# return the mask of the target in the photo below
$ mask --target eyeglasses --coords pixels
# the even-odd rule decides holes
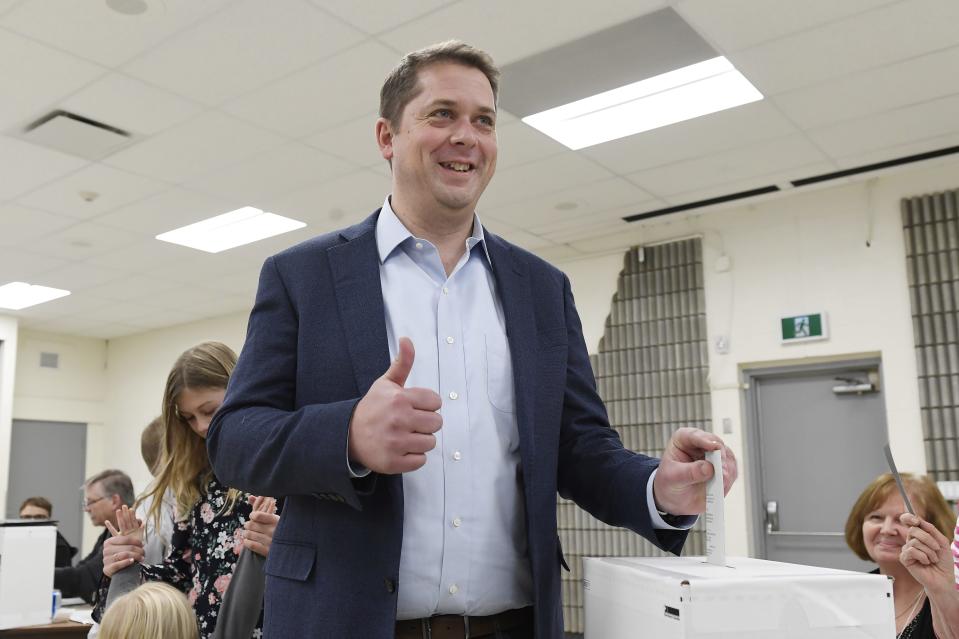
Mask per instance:
[[[95,504],[102,500],[107,498],[104,495],[98,498],[90,500],[86,499],[84,495],[81,498],[81,504],[83,509],[87,510]]]
[[[45,520],[50,518],[46,515],[34,514],[32,515],[24,515],[20,517],[20,519],[29,520]]]

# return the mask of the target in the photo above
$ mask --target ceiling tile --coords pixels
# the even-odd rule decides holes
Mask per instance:
[[[140,328],[125,324],[96,322],[91,328],[75,330],[72,334],[88,337],[109,340],[143,332]]]
[[[58,3],[54,11],[47,2],[23,2],[0,20],[1,25],[57,47],[108,66],[115,66],[143,51],[187,25],[227,4],[227,0],[163,0],[162,3],[151,2],[147,12],[139,16],[124,15],[113,11],[103,2],[72,2]]]
[[[106,164],[170,182],[180,182],[196,176],[240,161],[284,142],[282,138],[221,113],[210,111],[125,149],[104,160]]]
[[[326,182],[354,171],[355,166],[311,147],[298,143],[292,143],[267,151],[241,163],[211,172],[186,183],[186,186],[215,195],[241,200],[250,206],[261,206],[265,197],[286,193],[307,185]]]
[[[550,263],[555,265],[567,260],[579,259],[585,256],[586,254],[570,245],[561,244],[535,250],[536,255]]]
[[[270,199],[267,203],[268,209],[273,212],[307,222],[312,233],[317,234],[337,229],[360,221],[381,206],[390,189],[390,181],[371,171],[363,169],[326,183],[299,190],[290,194]]]
[[[88,219],[102,214],[166,188],[165,184],[100,164],[91,164],[86,167],[27,194],[18,199],[25,205],[79,219]]]
[[[21,327],[52,333],[57,333],[75,335],[79,335],[83,331],[89,331],[98,330],[103,326],[102,322],[97,322],[90,320],[83,320],[76,317],[67,316],[54,319],[32,318],[21,320]]]
[[[958,93],[959,83],[950,80],[959,68],[959,46],[899,63],[866,71],[824,83],[775,96],[772,100],[784,113],[800,126],[807,129],[854,119]]]
[[[506,221],[516,228],[531,230],[575,219],[595,219],[598,213],[611,209],[619,209],[625,206],[636,208],[652,200],[650,195],[624,178],[616,178],[581,186],[554,191],[526,200],[491,209],[481,208],[480,213],[485,222],[487,218]]]
[[[201,107],[186,99],[133,78],[117,73],[110,73],[77,92],[60,101],[60,107],[91,119],[140,135],[152,135],[189,119],[200,113]]]
[[[794,135],[751,146],[648,170],[628,175],[628,179],[648,191],[662,197],[702,188],[717,186],[796,167],[819,163],[826,160],[822,153],[803,136]]]
[[[115,302],[138,301],[143,300],[149,303],[149,299],[158,292],[167,291],[177,287],[176,283],[162,278],[148,277],[141,275],[125,275],[121,277],[105,283],[88,288],[84,293]]]
[[[0,246],[7,247],[20,246],[76,223],[74,219],[53,214],[12,204],[0,205]]]
[[[24,142],[10,137],[0,136],[0,200],[14,199],[20,195],[78,169],[89,163],[86,160]]]
[[[398,61],[396,53],[376,41],[368,41],[358,46],[308,67],[225,105],[224,110],[244,119],[293,138],[301,138],[318,131],[355,120],[357,115],[378,108],[380,87],[389,72]]]
[[[590,238],[626,231],[631,228],[629,223],[620,218],[600,220],[572,220],[547,232],[542,233],[542,237],[559,244],[569,243],[571,246],[574,242],[583,241]]]
[[[508,0],[488,0],[484,2],[459,2],[449,5],[383,34],[379,38],[399,51],[411,51],[448,38],[454,38],[477,44],[492,55],[497,64],[504,65],[524,57],[664,7],[668,3],[664,0],[609,0],[590,4],[587,12],[580,3],[545,0],[527,0],[523,2]]]
[[[536,251],[555,246],[551,241],[523,230],[511,226],[504,222],[492,220],[488,226],[491,232],[516,245],[530,251]]]
[[[0,101],[0,131],[8,131],[15,127],[18,131],[57,106],[57,101],[105,73],[106,69],[57,50],[52,49],[28,39],[0,28],[0,74],[6,88]],[[57,12],[51,10],[50,15],[56,16]]]
[[[228,199],[176,187],[172,187],[155,195],[142,199],[97,218],[96,223],[133,232],[145,238],[152,238],[159,234],[230,211],[243,206],[240,199]]]
[[[372,111],[359,118],[312,135],[302,140],[307,144],[330,154],[344,159],[358,166],[367,167],[386,163],[380,154],[375,137],[375,123],[378,117],[376,111]]]
[[[138,242],[142,237],[126,231],[113,228],[91,222],[81,222],[73,226],[43,238],[42,242],[33,243],[30,248],[39,254],[66,260],[81,260]]]
[[[846,0],[839,2],[832,0],[806,0],[800,3],[790,0],[724,0],[718,3],[713,0],[680,0],[674,8],[702,34],[727,52],[739,50],[886,5],[899,0]]]
[[[57,318],[70,319],[83,317],[85,313],[91,312],[114,303],[108,299],[99,298],[84,291],[75,293],[17,312],[24,316],[48,319]]]
[[[619,175],[699,157],[799,132],[798,128],[765,100],[621,139],[608,142],[579,151],[584,155],[592,158]]]
[[[790,181],[829,173],[836,170],[836,165],[830,161],[824,161],[790,168],[786,170],[760,174],[744,179],[727,182],[702,188],[693,189],[670,195],[665,198],[667,206],[681,205],[752,190],[772,185],[785,189],[791,189]],[[640,213],[664,207],[647,207],[635,213]]]
[[[68,263],[66,260],[58,259],[36,253],[10,248],[4,248],[0,253],[0,285],[15,281],[22,281],[27,283],[44,285],[43,275]]]
[[[231,3],[212,20],[199,23],[125,66],[124,70],[132,75],[209,105],[216,105],[254,89],[335,52],[357,43],[364,37],[362,33],[329,17],[305,1],[287,0],[280,11],[272,4],[256,0]]]
[[[122,278],[126,274],[121,270],[104,268],[83,262],[72,262],[64,266],[43,274],[44,285],[71,291],[75,295],[82,291]]]
[[[151,238],[133,243],[89,258],[87,263],[108,268],[125,270],[126,274],[143,272],[153,269],[160,269],[170,264],[182,264],[187,262],[199,252],[189,248],[160,241]]]
[[[566,147],[547,136],[516,119],[513,123],[497,127],[497,139],[498,147],[497,170],[500,170],[553,156],[567,151]]]
[[[149,314],[127,320],[125,323],[130,326],[134,326],[144,331],[152,329],[164,328],[202,319],[203,315],[195,313],[188,312],[183,308],[172,310],[160,310],[152,312]]]
[[[809,136],[832,158],[862,154],[887,147],[900,145],[934,136],[950,134],[959,131],[959,120],[955,115],[959,110],[959,94],[948,97],[890,111],[884,113],[810,131]]]
[[[563,154],[535,162],[529,163],[497,172],[480,201],[480,207],[494,207],[530,198],[562,188],[586,184],[613,177],[609,171],[590,159],[574,154]]]
[[[952,134],[938,135],[928,138],[909,142],[905,144],[884,147],[880,149],[837,158],[835,161],[840,169],[859,167],[952,147],[959,147],[959,130]],[[920,164],[911,166],[916,168],[935,164],[939,162],[947,162],[954,161],[955,155],[924,161]]]
[[[313,4],[327,11],[368,34],[375,34],[414,20],[425,14],[442,6],[450,4],[452,0],[410,0],[400,3],[378,3],[373,11],[369,5],[351,0],[310,0]]]
[[[728,56],[733,63],[764,94],[773,95],[867,69],[895,62],[959,44],[959,32],[954,28],[959,21],[959,3],[952,0],[903,0],[873,11],[751,48]]]

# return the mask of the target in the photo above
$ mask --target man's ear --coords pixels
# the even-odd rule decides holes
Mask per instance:
[[[390,121],[381,117],[377,119],[375,126],[375,133],[378,146],[382,157],[388,161],[392,159],[393,155],[393,137],[394,135]]]

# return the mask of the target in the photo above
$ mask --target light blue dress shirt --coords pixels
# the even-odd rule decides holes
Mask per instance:
[[[396,216],[387,197],[377,221],[376,233],[387,334],[391,358],[396,358],[398,338],[410,337],[416,353],[406,386],[433,389],[441,396],[443,425],[423,467],[403,475],[404,524],[399,577],[397,619],[411,619],[440,614],[488,615],[532,604],[532,580],[527,551],[527,537],[511,359],[503,312],[479,218],[475,215],[472,235],[466,240],[466,250],[448,278],[436,247],[427,240],[414,237]],[[647,501],[655,528],[671,529],[654,510],[652,494],[653,475],[647,484]]]

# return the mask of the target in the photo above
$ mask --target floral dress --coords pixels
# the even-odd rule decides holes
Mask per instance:
[[[247,494],[241,492],[231,510],[222,513],[229,489],[213,476],[200,500],[183,520],[174,523],[169,554],[162,564],[141,565],[141,577],[147,581],[163,581],[185,592],[196,613],[201,639],[209,639],[213,635],[223,596],[231,580],[239,554],[243,547],[238,534],[249,519],[252,509],[247,500]],[[252,637],[258,639],[262,636],[262,612]],[[105,592],[99,601],[106,601]]]

